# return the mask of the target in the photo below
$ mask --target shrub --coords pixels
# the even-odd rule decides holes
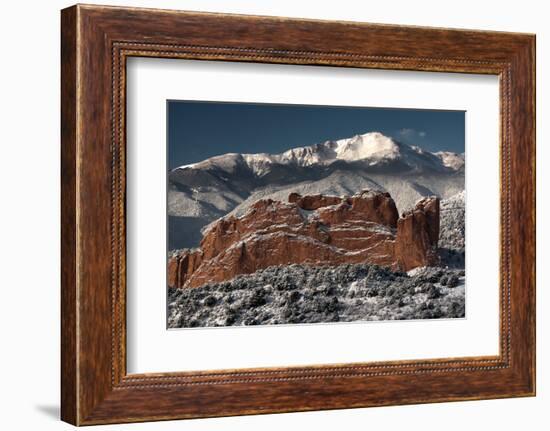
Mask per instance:
[[[248,306],[253,308],[261,306],[266,304],[267,301],[263,289],[257,289],[259,290],[255,290],[253,294],[249,297],[248,302]]]
[[[301,294],[297,291],[292,291],[288,296],[288,302],[291,303],[296,303],[301,298]]]
[[[214,306],[217,302],[216,296],[210,295],[206,297],[203,302],[206,306],[210,307]]]
[[[332,285],[329,285],[325,290],[325,294],[328,296],[332,296],[336,294],[336,287]]]
[[[327,311],[332,312],[337,310],[339,306],[339,301],[337,297],[333,297],[329,302],[326,308]]]
[[[432,286],[432,287],[428,293],[428,297],[429,299],[433,299],[440,298],[441,296],[441,289],[440,291],[438,287]]]
[[[195,319],[192,319],[189,323],[189,327],[193,328],[194,327],[198,327],[199,325],[199,321]]]
[[[450,305],[449,309],[450,313],[450,317],[460,318],[465,316],[465,305],[463,301],[454,300]]]
[[[375,287],[370,287],[372,288],[368,289],[367,294],[368,297],[375,297],[379,295],[379,289]]]
[[[423,293],[429,293],[435,286],[431,283],[425,283],[421,286],[421,290],[419,290]]]
[[[449,277],[447,281],[447,286],[451,288],[455,287],[457,286],[459,282],[459,278],[455,275],[454,274],[450,276]]]
[[[248,318],[246,318],[243,323],[245,324],[243,325],[249,326],[258,325],[260,323],[257,319],[250,317]]]
[[[328,300],[327,300],[322,297],[317,297],[315,301],[314,308],[316,312],[321,313],[325,311],[328,305]]]

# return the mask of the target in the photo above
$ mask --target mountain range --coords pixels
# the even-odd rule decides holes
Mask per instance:
[[[241,216],[251,204],[262,198],[286,201],[290,193],[295,192],[305,195],[320,194],[341,196],[354,194],[365,189],[386,191],[391,194],[400,212],[410,209],[420,198],[433,195],[446,199],[464,190],[464,154],[443,151],[432,153],[415,146],[410,146],[378,132],[372,132],[352,137],[288,150],[279,154],[260,153],[256,154],[229,153],[213,157],[197,163],[177,167],[168,172],[168,183],[169,249],[196,247],[201,237],[200,229],[221,217],[230,214]]]

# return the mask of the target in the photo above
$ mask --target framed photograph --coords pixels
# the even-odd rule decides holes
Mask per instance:
[[[535,35],[81,5],[62,10],[62,401],[62,420],[81,425],[529,396],[535,395]]]

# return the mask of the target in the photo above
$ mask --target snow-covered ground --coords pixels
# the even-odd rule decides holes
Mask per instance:
[[[357,264],[336,266],[314,267],[303,265],[293,265],[282,267],[271,267],[253,274],[240,276],[228,282],[207,285],[192,289],[168,289],[168,327],[173,328],[311,323],[448,318],[464,318],[465,304],[464,271],[455,269],[423,268],[409,274],[396,272],[374,265]]]

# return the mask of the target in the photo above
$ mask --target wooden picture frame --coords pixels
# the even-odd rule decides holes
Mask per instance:
[[[61,417],[65,422],[81,425],[360,407],[528,396],[535,395],[535,35],[233,15],[77,5],[62,11],[61,43],[62,171],[62,234]],[[128,375],[126,371],[125,272],[125,64],[130,56],[334,66],[400,70],[455,72],[499,75],[500,81],[501,192],[500,305],[500,355],[492,357],[470,357],[298,367]]]

